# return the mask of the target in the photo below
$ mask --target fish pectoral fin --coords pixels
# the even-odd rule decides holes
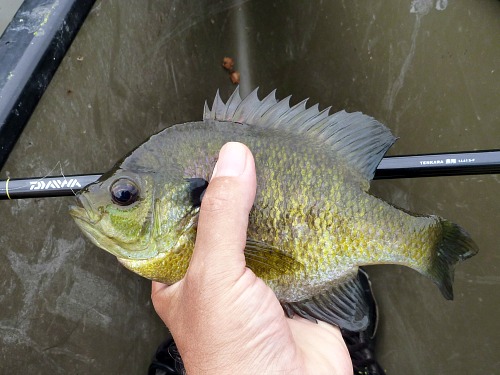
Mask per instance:
[[[249,268],[259,277],[265,280],[272,280],[277,278],[282,275],[295,273],[303,269],[303,265],[295,259],[278,248],[264,242],[258,241],[251,239],[247,239],[244,252],[247,266]]]
[[[370,323],[370,318],[372,313],[373,305],[367,297],[367,293],[356,270],[344,280],[322,293],[314,296],[308,299],[294,302],[281,302],[286,314],[292,318],[295,314],[312,321],[318,320],[339,326],[340,328],[356,332],[366,330]]]

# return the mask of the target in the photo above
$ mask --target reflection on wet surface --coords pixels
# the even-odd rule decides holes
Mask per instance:
[[[234,88],[221,64],[223,56],[232,56],[240,73],[243,92],[260,85],[262,95],[277,87],[279,98],[293,93],[295,101],[307,97],[323,106],[333,105],[333,109],[361,110],[387,124],[400,139],[390,153],[405,154],[500,148],[499,68],[500,50],[498,46],[500,3],[496,1],[467,2],[434,0],[350,2],[236,1],[199,2],[131,1],[126,6],[116,1],[97,2],[2,172],[2,178],[58,174],[96,173],[106,170],[133,147],[164,126],[201,118],[204,100],[212,98],[218,87],[225,99]],[[144,373],[155,349],[167,333],[149,302],[150,283],[122,268],[113,257],[89,244],[70,219],[67,210],[72,198],[7,201],[0,204],[0,276],[0,368],[2,373]],[[499,176],[489,175],[374,182],[372,192],[405,209],[443,216],[465,227],[480,246],[480,254],[456,268],[454,302],[445,301],[432,283],[413,271],[392,265],[369,268],[381,310],[377,355],[388,374],[497,374],[500,349],[500,259],[497,236],[500,221]]]

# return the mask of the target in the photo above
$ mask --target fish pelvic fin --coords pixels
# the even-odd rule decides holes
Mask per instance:
[[[478,253],[478,247],[467,232],[458,225],[444,219],[440,219],[442,234],[440,239],[437,243],[435,256],[426,274],[436,283],[445,298],[449,300],[453,300],[453,290],[452,286],[454,277],[454,270],[456,264],[473,256]]]
[[[281,302],[285,313],[290,317],[297,315],[314,322],[318,320],[339,326],[340,328],[355,332],[365,330],[369,326],[372,313],[370,309],[375,308],[372,303],[368,300],[366,292],[357,269],[345,279],[322,293],[301,301],[287,302]]]
[[[369,180],[373,178],[376,168],[389,148],[396,140],[388,128],[373,118],[358,112],[350,113],[342,111],[329,115],[330,108],[320,111],[317,104],[306,109],[306,99],[293,106],[289,106],[290,96],[282,100],[276,100],[276,89],[260,101],[256,89],[242,99],[237,88],[225,104],[217,91],[211,110],[205,103],[203,121],[223,121],[240,123],[292,133],[298,135],[306,135],[324,145],[345,163],[351,170],[360,174],[362,178]]]

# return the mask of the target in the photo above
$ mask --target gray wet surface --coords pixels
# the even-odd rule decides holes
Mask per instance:
[[[298,2],[288,1],[135,1],[125,2],[97,1],[1,174],[1,178],[102,172],[154,132],[176,123],[201,119],[204,99],[211,99],[218,87],[225,99],[234,88],[220,64],[223,56],[233,56],[242,78],[243,92],[260,85],[262,95],[277,87],[279,98],[293,93],[295,102],[306,97],[334,109],[361,110],[387,124],[400,139],[390,152],[400,154],[474,150],[500,147],[500,76],[500,4],[497,0],[468,1],[451,0]],[[169,334],[155,314],[150,301],[150,283],[120,266],[114,257],[94,247],[79,231],[66,211],[72,197],[0,202],[0,373],[80,374],[143,374],[157,345]],[[415,272],[398,266],[379,266],[369,268],[381,310],[377,355],[388,374],[500,374],[500,254],[497,241],[500,220],[499,175],[489,175],[374,182],[372,192],[399,206],[416,212],[437,214],[463,225],[478,243],[480,254],[456,268],[454,302],[445,301],[432,283]]]
[[[12,19],[14,15],[19,8],[23,1],[21,0],[2,0],[0,3],[0,35],[2,34]]]

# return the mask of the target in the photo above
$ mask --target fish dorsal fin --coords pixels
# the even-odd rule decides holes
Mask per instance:
[[[214,120],[235,122],[299,134],[304,134],[322,143],[340,157],[353,170],[357,172],[365,179],[371,180],[379,163],[386,152],[396,139],[388,128],[373,118],[358,112],[348,113],[344,110],[330,115],[329,108],[320,112],[317,104],[306,109],[306,100],[291,107],[289,103],[290,97],[278,101],[275,96],[276,89],[262,100],[258,98],[257,89],[242,99],[237,88],[225,104],[221,99],[217,91],[211,110],[205,102],[203,121]]]

